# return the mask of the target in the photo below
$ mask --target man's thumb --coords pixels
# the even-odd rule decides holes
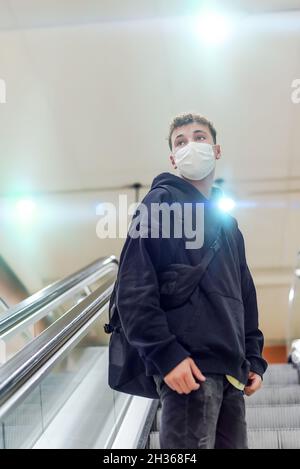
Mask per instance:
[[[192,370],[193,375],[201,381],[205,381],[206,379],[204,375],[202,374],[200,370],[192,359],[190,359],[191,370]]]

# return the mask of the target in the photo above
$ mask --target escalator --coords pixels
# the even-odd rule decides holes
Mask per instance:
[[[108,321],[108,305],[118,268],[117,260],[113,256],[96,262],[69,277],[50,286],[30,297],[15,307],[3,311],[0,317],[0,448],[51,448],[158,449],[161,408],[159,401],[135,397],[113,391],[108,385],[108,336],[104,333],[103,326]],[[253,449],[285,449],[300,448],[300,380],[299,369],[293,362],[281,365],[271,365],[265,375],[263,389],[246,401],[249,447]],[[296,301],[291,307],[291,315],[299,313]],[[298,291],[297,279],[293,288]]]
[[[5,301],[1,298],[0,299],[0,315],[4,313],[8,310],[8,306]]]
[[[299,370],[291,364],[281,364],[279,365],[271,365],[264,376],[264,385],[262,389],[250,398],[246,398],[246,417],[248,429],[248,443],[250,449],[300,449],[300,389]],[[161,410],[159,407],[149,438],[147,445],[148,449],[159,449],[159,439],[160,417]]]
[[[115,392],[107,386],[108,336],[104,333],[103,326],[108,320],[108,304],[116,276],[118,264],[113,256],[94,263],[64,280],[52,285],[0,315],[0,344],[1,350],[0,385],[0,448],[14,449],[21,448],[111,448],[115,445],[131,445],[131,447],[142,447],[146,442],[144,433],[152,408],[153,420],[155,415],[152,401],[137,398]],[[130,421],[134,431],[130,434],[127,429]]]

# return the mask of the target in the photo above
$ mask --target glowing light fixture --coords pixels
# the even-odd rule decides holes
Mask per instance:
[[[20,199],[16,204],[16,209],[18,220],[22,221],[23,222],[27,222],[31,221],[35,212],[36,208],[36,203],[31,199]]]
[[[219,44],[225,41],[232,35],[234,28],[234,24],[233,19],[223,14],[211,11],[202,11],[196,20],[196,31],[201,40],[209,44]]]
[[[219,198],[218,205],[219,209],[224,212],[229,212],[233,210],[236,204],[234,200],[228,197],[224,197],[226,196]]]

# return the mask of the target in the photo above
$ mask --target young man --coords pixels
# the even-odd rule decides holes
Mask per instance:
[[[178,175],[163,173],[155,178],[150,191],[143,200],[143,205],[150,210],[156,204],[190,206],[196,235],[203,231],[203,243],[196,247],[186,243],[186,229],[181,237],[165,236],[164,222],[147,214],[141,217],[139,227],[144,235],[128,238],[121,255],[117,301],[120,316],[128,341],[137,348],[145,364],[146,374],[154,377],[162,405],[160,436],[160,448],[233,448],[238,449],[247,448],[244,393],[249,396],[261,387],[262,377],[268,365],[262,357],[263,336],[258,327],[258,313],[255,287],[245,257],[244,241],[235,218],[220,213],[215,202],[219,190],[212,188],[216,163],[221,157],[220,147],[216,141],[216,131],[212,123],[205,118],[196,114],[187,114],[174,118],[169,131],[170,160]],[[216,239],[220,240],[220,248],[214,255],[198,282],[195,269],[204,262],[205,256]],[[193,284],[188,296],[178,305],[175,300],[180,292],[187,290]],[[186,213],[183,209],[181,217],[174,215],[173,225],[187,221]],[[162,288],[161,275],[164,271],[171,281]],[[152,236],[152,225],[158,226],[159,236]],[[199,204],[203,209],[203,216],[197,219],[197,208]],[[173,266],[181,268],[176,273],[167,271]],[[162,301],[164,292],[169,293],[169,301]]]

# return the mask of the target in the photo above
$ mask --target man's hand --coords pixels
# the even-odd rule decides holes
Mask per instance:
[[[250,396],[260,389],[262,385],[262,379],[260,376],[253,372],[250,372],[248,378],[248,383],[246,387],[245,388],[245,394],[248,396]]]
[[[175,391],[180,394],[188,394],[192,391],[199,390],[200,384],[195,381],[194,377],[196,377],[199,381],[204,382],[206,379],[201,372],[192,359],[189,357],[184,360],[163,378],[165,382],[173,391]]]

